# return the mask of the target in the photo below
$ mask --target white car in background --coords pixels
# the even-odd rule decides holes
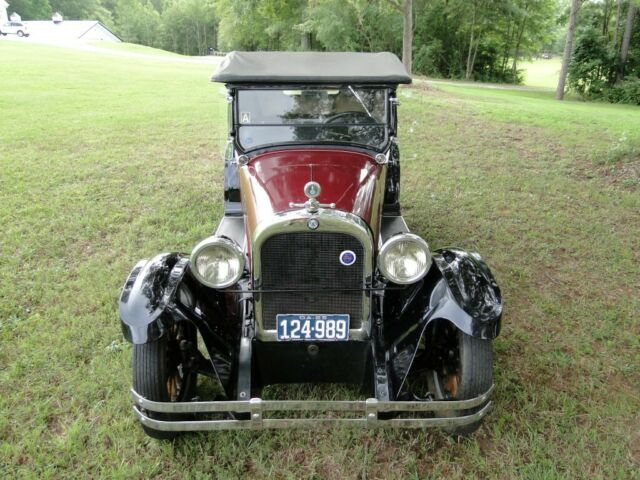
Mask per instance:
[[[26,25],[21,22],[8,22],[0,26],[0,34],[4,36],[8,34],[14,34],[20,37],[28,37],[29,35],[28,29]]]

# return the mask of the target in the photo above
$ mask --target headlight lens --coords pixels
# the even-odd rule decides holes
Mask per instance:
[[[238,245],[234,242],[226,238],[213,236],[206,239],[199,243],[194,249],[191,255],[191,269],[197,279],[202,283],[207,286],[215,288],[224,288],[232,285],[238,281],[243,274],[245,262],[245,258],[244,254]]]
[[[428,271],[432,261],[431,257],[431,253],[427,243],[418,236],[411,234],[401,234],[393,237],[386,241],[382,247],[378,256],[378,265],[380,270],[385,277],[395,283],[400,284],[410,284],[419,280],[425,276]]]

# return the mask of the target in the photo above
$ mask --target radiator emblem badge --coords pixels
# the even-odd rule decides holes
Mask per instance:
[[[356,261],[356,255],[353,251],[349,250],[344,250],[346,251],[341,252],[339,259],[341,264],[345,266],[349,266],[353,265]]]
[[[310,199],[314,199],[319,196],[321,192],[321,188],[319,184],[319,183],[312,181],[307,183],[304,187],[304,192],[306,196]]]

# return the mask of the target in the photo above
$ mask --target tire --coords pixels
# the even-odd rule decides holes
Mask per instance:
[[[156,341],[139,345],[134,345],[132,362],[134,390],[147,399],[160,402],[182,402],[191,400],[195,395],[197,380],[197,373],[181,370],[181,354],[179,346],[177,333],[175,327]],[[175,438],[180,432],[160,431],[141,425],[146,434],[152,438],[166,440]],[[149,417],[160,420],[171,420],[175,415],[150,412],[145,412]]]
[[[441,356],[435,361],[436,367],[428,372],[428,379],[429,387],[436,400],[464,400],[474,398],[486,392],[493,385],[493,358],[492,341],[481,339],[465,334],[447,321],[434,330],[433,342],[449,342],[447,354]],[[456,436],[466,436],[476,431],[482,423],[482,419],[468,425],[444,429],[450,434]],[[461,411],[455,410],[441,412],[438,416],[446,417],[470,415],[482,409],[486,404],[473,409]]]
[[[18,30],[17,32],[17,36],[19,37],[23,37],[24,36],[24,32],[22,30]]]

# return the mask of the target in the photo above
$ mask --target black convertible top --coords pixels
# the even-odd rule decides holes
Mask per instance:
[[[241,52],[235,51],[227,54],[212,77],[212,81],[226,83],[247,84],[301,83],[318,84],[326,83],[337,84],[411,84],[411,78],[397,56],[390,52],[372,53],[330,52]]]

